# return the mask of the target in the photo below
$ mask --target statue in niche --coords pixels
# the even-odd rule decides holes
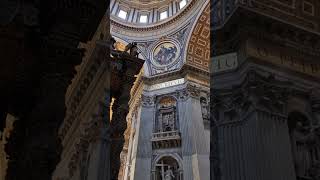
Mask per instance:
[[[160,100],[158,106],[158,114],[157,123],[155,127],[157,132],[165,132],[172,131],[176,130],[176,102],[174,98],[170,97],[165,97]]]
[[[168,166],[168,168],[165,173],[164,178],[164,180],[173,180],[174,177],[175,179],[174,173],[173,175],[173,171],[172,171],[170,166]]]
[[[163,131],[173,131],[174,129],[174,113],[166,113],[161,117],[163,117],[162,120]]]
[[[204,97],[201,97],[200,100],[202,115],[203,119],[205,120],[209,120],[209,107],[207,101]]]
[[[155,165],[153,173],[154,180],[178,180],[183,179],[183,175],[181,169],[183,168],[181,168],[176,160],[170,156],[166,156],[162,158],[155,164]]]

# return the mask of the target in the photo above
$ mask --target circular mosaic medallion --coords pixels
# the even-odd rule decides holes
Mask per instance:
[[[171,64],[176,61],[179,57],[180,53],[180,49],[177,44],[170,41],[165,41],[160,43],[156,46],[155,47],[152,54],[152,62],[157,66],[166,66]]]

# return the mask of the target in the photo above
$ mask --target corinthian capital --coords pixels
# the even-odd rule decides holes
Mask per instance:
[[[176,94],[177,98],[181,100],[185,100],[189,98],[190,97],[199,98],[200,96],[201,89],[198,86],[194,85],[188,84],[185,88],[177,91]]]
[[[143,106],[154,106],[155,101],[155,97],[154,96],[150,96],[142,95],[141,100]]]
[[[194,97],[199,97],[200,95],[201,90],[200,89],[198,86],[194,85],[188,84],[186,88],[189,94],[189,96]]]

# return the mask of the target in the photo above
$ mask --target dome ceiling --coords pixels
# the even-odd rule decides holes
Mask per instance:
[[[119,0],[117,1],[123,4],[127,5],[132,8],[145,9],[149,9],[162,7],[167,5],[171,3],[173,1],[171,0]]]
[[[124,26],[139,28],[153,27],[159,25],[163,24],[169,21],[176,16],[187,9],[187,8],[192,2],[198,0],[112,0],[110,4],[111,19],[114,23],[118,23]]]

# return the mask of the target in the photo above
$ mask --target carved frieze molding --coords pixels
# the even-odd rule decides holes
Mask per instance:
[[[292,24],[284,23],[280,21],[276,21],[268,16],[264,16],[260,14],[256,14],[251,11],[238,11],[236,15],[232,16],[232,18],[225,22],[222,29],[217,29],[211,34],[215,34],[214,41],[212,41],[212,46],[215,50],[213,53],[218,55],[234,51],[239,46],[239,42],[247,37],[255,38],[263,41],[267,41],[272,42],[276,44],[280,44],[293,49],[300,53],[315,56],[320,56],[320,33],[311,32],[302,28],[297,27]],[[238,23],[240,18],[242,23]]]
[[[249,32],[250,36],[254,36],[259,38],[263,40],[264,39],[274,42],[278,44],[283,44],[288,47],[298,50],[298,52],[305,53],[309,55],[320,56],[320,39],[319,41],[320,34],[315,34],[301,29],[295,28],[289,25],[286,25],[280,22],[275,22],[269,19],[265,20],[252,17],[252,20],[250,17],[249,21],[244,24],[247,28],[248,33]]]
[[[163,97],[168,96],[172,96],[178,100],[182,100],[182,101],[186,100],[191,97],[195,98],[200,99],[200,97],[207,97],[205,98],[209,99],[209,92],[207,89],[203,89],[203,88],[197,85],[190,83],[188,83],[181,88],[173,92],[169,93],[162,94],[156,95],[146,95],[142,94],[141,100],[142,104],[142,106],[149,107],[154,107],[157,102],[157,100],[161,99]]]
[[[219,28],[225,24],[233,14],[241,9],[247,12],[254,12],[278,19],[285,21],[289,24],[293,24],[302,28],[305,28],[311,31],[319,32],[320,28],[319,26],[320,24],[318,20],[320,15],[313,10],[319,8],[319,4],[315,2],[311,2],[294,0],[285,0],[287,1],[279,0],[266,1],[262,0],[252,0],[248,1],[244,0],[230,0],[225,2],[222,0],[214,0],[212,3],[212,8],[214,13],[212,21],[212,25],[216,28]],[[308,5],[309,9],[305,9],[306,5]],[[313,12],[307,12],[311,10]],[[299,4],[303,4],[303,6]]]
[[[198,80],[201,79],[205,79],[205,81],[194,81],[197,83],[205,85],[206,83],[208,86],[209,82],[210,73],[201,69],[195,67],[187,64],[184,64],[181,68],[181,69],[168,72],[162,74],[154,75],[150,77],[143,76],[142,79],[144,83],[148,85],[170,81],[175,79],[179,79],[183,77],[188,80],[193,81],[196,79]],[[198,78],[201,77],[203,78]]]

